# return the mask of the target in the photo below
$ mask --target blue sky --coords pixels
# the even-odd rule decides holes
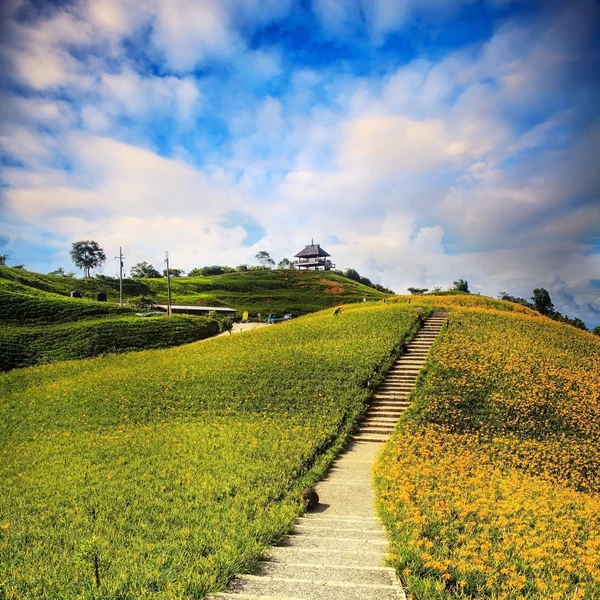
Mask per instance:
[[[81,0],[54,2],[12,0],[2,3],[0,159],[3,171],[0,204],[0,253],[10,254],[10,263],[45,272],[69,265],[69,244],[80,239],[96,239],[111,258],[123,246],[129,266],[144,259],[159,266],[166,249],[176,267],[251,263],[259,250],[268,250],[275,259],[290,258],[313,238],[326,248],[340,268],[350,267],[401,293],[409,286],[446,287],[458,278],[467,278],[473,291],[494,296],[501,291],[529,297],[534,287],[547,287],[558,309],[594,325],[600,322],[600,190],[599,149],[600,8],[595,0],[514,2],[510,0]],[[118,263],[108,260],[103,272],[115,274]]]

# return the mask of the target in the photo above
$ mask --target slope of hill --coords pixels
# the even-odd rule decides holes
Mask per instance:
[[[288,312],[296,315],[305,314],[343,303],[359,302],[365,297],[370,300],[383,299],[388,295],[334,273],[320,271],[274,270],[243,271],[207,277],[190,277],[172,278],[172,301],[176,304],[215,306],[228,306],[241,312],[248,311],[251,315],[275,313],[281,315]],[[49,275],[41,275],[22,270],[0,267],[0,279],[44,291],[67,295],[75,288],[91,296],[104,289],[109,295],[109,301],[114,302],[118,299],[119,281],[112,278],[88,278],[80,279]],[[154,279],[126,280],[124,284],[124,296],[126,300],[142,295],[151,297],[161,304],[167,301],[167,283],[165,278]]]
[[[110,352],[124,352],[142,349],[167,347],[199,340],[217,334],[220,326],[215,320],[194,317],[150,318],[141,319],[134,316],[132,310],[108,303],[67,297],[60,295],[62,282],[51,276],[45,276],[0,266],[0,371],[52,361],[91,357]]]
[[[447,326],[433,348],[412,398],[414,402],[376,467],[381,512],[391,533],[395,566],[413,597],[442,599],[461,598],[529,599],[600,598],[600,340],[595,336],[537,315],[505,306],[498,311],[497,301],[471,299],[444,299],[445,306],[453,306]]]
[[[348,307],[336,318],[327,310],[272,327],[175,348],[23,369],[0,375],[0,443],[3,489],[0,499],[0,596],[8,598],[202,598],[206,592],[220,590],[234,572],[256,560],[266,546],[288,531],[300,511],[299,490],[318,479],[358,419],[373,388],[418,327],[422,317],[415,307],[380,303],[363,303]]]

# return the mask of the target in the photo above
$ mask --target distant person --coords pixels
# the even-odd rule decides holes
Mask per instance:
[[[366,302],[366,296],[363,296],[363,302]]]
[[[338,316],[341,312],[342,308],[343,307],[339,306],[333,311],[333,316]]]
[[[258,313],[257,316],[259,323],[261,320],[261,313]]]

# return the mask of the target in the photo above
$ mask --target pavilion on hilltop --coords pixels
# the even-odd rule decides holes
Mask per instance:
[[[294,261],[294,265],[299,269],[329,270],[336,267],[329,259],[330,254],[321,248],[320,244],[316,244],[311,239],[311,244],[306,247],[295,255],[296,261]]]

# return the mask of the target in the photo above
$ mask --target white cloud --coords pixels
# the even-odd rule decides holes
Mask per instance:
[[[231,26],[229,21],[230,17],[223,4],[204,0],[172,0],[168,2],[158,2],[156,16],[152,37],[157,47],[163,51],[170,65],[179,70],[189,70],[208,57],[217,57],[229,58],[244,47],[244,43]]]

